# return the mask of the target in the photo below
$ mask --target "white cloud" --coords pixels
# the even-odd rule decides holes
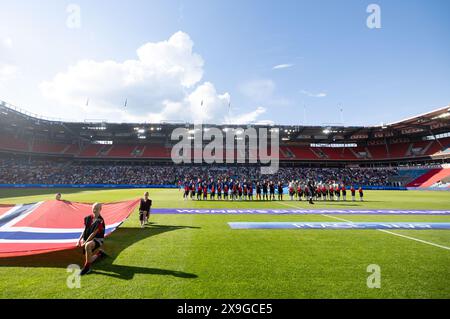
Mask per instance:
[[[201,56],[193,51],[194,44],[188,34],[180,31],[172,35],[167,41],[147,43],[137,49],[137,58],[120,62],[109,60],[100,62],[89,60],[83,60],[71,66],[67,70],[56,75],[52,80],[41,83],[40,87],[44,97],[78,110],[84,117],[103,118],[110,120],[159,122],[180,120],[184,121],[223,122],[227,113],[230,97],[230,93],[218,93],[214,85],[209,82],[202,82],[204,61]],[[123,106],[125,99],[128,99],[127,108]],[[89,97],[89,106],[86,106],[86,101]]]
[[[328,96],[326,92],[313,93],[305,90],[301,90],[301,93],[310,97],[321,98]]]
[[[271,69],[275,70],[282,69],[290,68],[294,66],[293,64],[278,64],[280,65],[276,65]]]
[[[257,120],[259,116],[265,113],[266,113],[266,109],[263,107],[258,107],[256,110],[246,113],[235,116],[233,116],[227,117],[226,123],[229,124],[235,124],[240,125],[242,124],[253,123]],[[268,121],[260,121],[265,123]]]
[[[5,48],[12,49],[13,45],[12,39],[8,37],[6,37],[2,39],[3,45]]]
[[[17,76],[18,72],[18,67],[12,63],[11,58],[11,49],[13,48],[12,39],[8,37],[3,37],[5,38],[0,38],[0,84],[5,82],[11,80]]]

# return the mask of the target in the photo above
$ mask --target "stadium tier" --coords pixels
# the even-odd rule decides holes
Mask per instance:
[[[450,107],[446,107],[399,122],[381,126],[364,127],[352,126],[276,126],[246,125],[243,129],[251,128],[259,129],[276,130],[280,137],[279,156],[281,163],[319,163],[319,165],[333,163],[371,164],[384,163],[417,163],[426,164],[432,161],[446,164],[449,157],[450,136],[449,129]],[[140,123],[70,122],[52,121],[29,116],[14,109],[4,102],[0,104],[0,153],[7,154],[43,155],[84,160],[140,160],[171,161],[171,149],[177,142],[170,139],[174,129],[182,127],[193,134],[195,127],[191,124],[173,124],[167,123],[144,124]],[[205,132],[210,126],[224,131],[241,129],[239,125],[204,125]],[[245,154],[239,154],[248,158],[257,158],[260,150],[246,145]],[[192,152],[197,158],[202,156],[202,149],[197,149]],[[239,152],[235,149],[235,158]]]
[[[379,145],[360,147],[332,147],[290,146],[280,146],[279,152],[281,161],[363,161],[423,159],[437,157],[441,155],[448,159],[448,150],[450,146],[450,138],[446,137],[435,141],[421,141],[409,143],[403,143],[391,144],[388,149],[385,145]],[[5,132],[0,139],[0,151],[5,153],[12,152],[32,154],[39,154],[69,156],[77,158],[92,158],[151,159],[158,159],[171,160],[171,147],[155,144],[125,144],[109,145],[81,143],[77,144],[47,141],[39,139],[25,140]],[[257,156],[254,150],[252,158]]]

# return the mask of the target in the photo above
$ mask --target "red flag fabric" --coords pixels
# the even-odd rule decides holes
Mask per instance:
[[[78,240],[84,228],[84,217],[91,214],[92,204],[78,203],[63,201],[52,200],[50,201],[36,203],[10,206],[4,205],[0,205],[0,257],[11,257],[40,254],[50,252],[75,248]],[[108,236],[122,224],[134,210],[139,203],[139,199],[135,200],[103,204],[101,214],[105,221],[106,227],[105,235]]]

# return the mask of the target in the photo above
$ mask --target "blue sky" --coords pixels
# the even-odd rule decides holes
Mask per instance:
[[[0,99],[39,114],[70,119],[106,119],[110,121],[162,121],[247,122],[270,121],[280,124],[319,124],[341,122],[340,105],[343,109],[343,120],[346,125],[375,125],[392,122],[450,104],[450,34],[450,1],[362,1],[358,0],[334,1],[218,1],[76,1],[12,1],[0,0]],[[366,7],[372,3],[378,4],[381,9],[381,29],[368,29]],[[74,12],[66,12],[70,3],[80,9],[80,27],[70,28],[67,23]],[[122,106],[127,98],[127,107]]]

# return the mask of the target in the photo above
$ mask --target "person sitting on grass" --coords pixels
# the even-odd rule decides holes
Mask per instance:
[[[85,263],[80,275],[84,275],[88,274],[91,270],[91,266],[98,258],[106,256],[105,252],[101,249],[100,249],[103,245],[105,233],[105,223],[103,218],[100,214],[102,207],[101,203],[95,203],[92,207],[92,215],[87,216],[84,218],[84,222],[85,228],[78,241],[77,246],[79,247],[83,246],[83,252],[85,256]]]

